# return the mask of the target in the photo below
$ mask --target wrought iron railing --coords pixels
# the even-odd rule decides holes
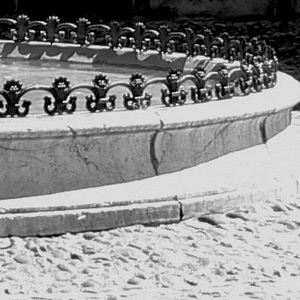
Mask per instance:
[[[111,93],[112,88],[119,86],[127,89],[129,93],[123,94],[123,106],[128,110],[150,107],[152,95],[146,92],[146,87],[159,83],[165,86],[161,90],[161,102],[167,106],[182,105],[186,102],[188,91],[183,87],[183,83],[189,80],[194,84],[190,89],[190,98],[195,103],[205,102],[215,98],[220,99],[240,94],[244,95],[274,86],[277,80],[278,61],[274,49],[264,40],[253,38],[247,41],[245,37],[231,37],[226,32],[214,37],[210,30],[206,28],[202,33],[195,33],[190,27],[183,31],[173,31],[166,25],[162,25],[155,29],[148,28],[142,23],[137,23],[132,27],[122,27],[118,22],[113,22],[109,25],[103,24],[92,24],[85,18],[79,19],[76,24],[72,23],[61,23],[58,17],[52,16],[45,21],[31,21],[26,15],[21,15],[16,19],[0,18],[0,39],[10,39],[17,43],[24,43],[32,41],[50,43],[76,43],[80,45],[103,45],[115,49],[125,47],[129,47],[137,51],[155,50],[162,53],[182,52],[189,56],[202,55],[209,57],[206,64],[216,58],[221,58],[228,62],[239,61],[240,65],[229,71],[225,63],[219,65],[219,70],[206,73],[205,65],[198,67],[189,74],[181,75],[179,71],[172,70],[163,78],[157,78],[146,80],[142,74],[137,73],[132,75],[128,82],[118,82],[110,83],[109,79],[103,74],[96,75],[91,85],[79,84],[72,86],[66,77],[56,77],[51,86],[36,85],[24,87],[18,80],[8,80],[0,93],[0,117],[26,116],[30,111],[31,102],[22,97],[31,91],[41,90],[49,94],[43,98],[43,108],[48,115],[72,113],[77,109],[77,97],[72,93],[79,89],[87,89],[91,94],[86,99],[86,109],[91,112],[111,111],[115,108],[118,97]]]
[[[111,24],[92,24],[87,18],[81,18],[75,23],[65,22],[61,23],[59,17],[53,16],[48,17],[46,21],[31,21],[27,15],[21,15],[16,19],[4,18],[0,18],[0,39],[9,39],[19,43],[27,41],[35,41],[53,43],[57,42],[62,43],[75,43],[81,45],[102,45],[107,46],[113,49],[125,47],[130,47],[137,51],[145,51],[151,49],[163,53],[182,52],[189,56],[198,55],[205,55],[209,57],[220,57],[230,60],[243,60],[248,53],[253,55],[266,56],[271,59],[274,55],[274,49],[269,45],[265,39],[261,40],[254,38],[247,39],[243,36],[236,37],[224,32],[214,36],[211,30],[207,28],[203,28],[202,32],[195,32],[192,28],[188,27],[182,31],[173,31],[168,25],[161,25],[154,29],[148,28],[145,24],[140,22],[136,23],[132,26],[122,26],[117,22],[111,22]]]
[[[77,106],[77,98],[72,92],[81,89],[89,90],[90,94],[84,98],[87,111],[94,112],[111,111],[116,107],[117,95],[112,93],[112,89],[118,87],[126,88],[128,92],[122,95],[123,101],[123,106],[128,110],[133,110],[146,108],[151,105],[152,96],[145,89],[154,84],[159,84],[163,86],[161,89],[161,102],[166,106],[184,105],[187,99],[188,91],[183,85],[187,81],[191,81],[190,94],[191,100],[195,103],[200,103],[209,101],[214,98],[219,99],[230,98],[236,95],[247,95],[252,92],[258,92],[265,88],[273,87],[277,81],[277,63],[273,60],[265,60],[263,63],[255,59],[253,65],[248,63],[246,59],[240,68],[233,68],[229,72],[225,64],[221,65],[218,71],[206,73],[203,67],[197,68],[190,74],[181,75],[179,71],[171,69],[165,78],[153,78],[148,80],[140,73],[132,74],[128,82],[110,82],[106,75],[100,73],[94,77],[92,84],[79,84],[71,86],[69,80],[65,77],[56,77],[51,86],[35,85],[24,87],[18,80],[9,80],[4,84],[3,89],[0,93],[0,117],[24,117],[29,113],[31,102],[24,99],[24,96],[31,91],[45,91],[49,95],[43,96],[43,109],[49,115],[61,114],[65,113],[70,114],[76,110]]]

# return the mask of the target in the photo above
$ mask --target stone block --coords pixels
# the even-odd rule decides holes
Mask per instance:
[[[124,206],[76,210],[53,211],[17,214],[4,214],[0,215],[0,237],[15,236],[43,236],[66,233],[102,230],[138,224],[150,224],[174,222],[178,222],[180,218],[179,205],[178,201],[169,201],[165,202],[139,204],[135,204]]]

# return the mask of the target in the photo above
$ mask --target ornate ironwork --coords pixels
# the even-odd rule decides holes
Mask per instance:
[[[103,74],[99,74],[97,75],[96,75],[93,81],[93,85],[92,87],[88,86],[78,86],[76,87],[77,89],[83,87],[90,89],[93,94],[93,96],[86,96],[86,107],[88,111],[93,112],[100,111],[98,112],[107,111],[112,111],[115,107],[116,95],[107,95],[110,86],[109,79]]]
[[[205,55],[209,57],[219,57],[227,59],[230,61],[245,59],[246,53],[249,53],[255,56],[264,56],[271,48],[264,39],[260,40],[256,38],[247,39],[243,36],[239,37],[230,36],[225,32],[215,36],[210,29],[205,28],[200,32],[195,32],[190,28],[186,28],[182,31],[174,31],[168,26],[163,24],[155,29],[146,27],[144,23],[139,22],[129,26],[122,27],[119,22],[113,22],[109,25],[105,24],[92,24],[87,18],[81,18],[75,23],[66,22],[62,24],[57,16],[50,16],[44,21],[31,21],[27,15],[20,15],[16,19],[0,18],[0,34],[1,38],[11,39],[16,42],[33,41],[72,43],[78,43],[79,45],[92,44],[104,45],[113,49],[125,47],[130,47],[137,51],[145,51],[149,49],[156,50],[162,53],[182,52],[189,56],[193,55]]]
[[[122,28],[120,24],[117,22],[112,22],[110,28],[110,35],[107,36],[108,44],[109,47],[113,49],[118,48],[123,48],[121,47],[127,46],[127,41],[128,43],[129,37],[127,36],[132,36],[135,30],[132,28],[128,27],[124,27]]]
[[[254,86],[254,79],[253,74],[252,65],[249,64],[246,59],[242,61],[241,65],[242,75],[239,79],[239,83],[240,89],[243,94],[247,95],[253,90]]]
[[[212,85],[208,84],[208,83],[210,79],[207,75],[205,69],[202,67],[198,67],[193,70],[191,74],[185,75],[182,79],[183,82],[188,80],[192,81],[195,85],[195,87],[191,87],[190,90],[191,94],[191,98],[194,103],[205,102],[206,102],[212,99],[213,95],[212,91],[213,89]]]
[[[185,39],[182,45],[183,46],[183,50],[186,54],[187,56],[204,55],[206,54],[205,37],[203,34],[199,34],[194,32],[195,31],[190,28],[186,28],[185,31]]]
[[[275,86],[277,82],[278,61],[276,57],[272,58],[274,59],[270,59],[266,57],[263,62],[262,65],[262,71],[264,75],[264,84],[266,88],[270,88]]]
[[[20,15],[17,19],[15,25],[16,29],[11,31],[12,37],[14,41],[22,42],[23,41],[28,40],[28,36],[27,36],[30,22],[28,16],[24,15]]]
[[[130,110],[143,109],[147,108],[151,105],[152,95],[145,90],[151,85],[158,84],[164,85],[161,89],[161,102],[166,106],[184,105],[187,100],[188,92],[183,85],[186,81],[191,81],[193,85],[190,89],[190,98],[195,103],[207,102],[215,98],[219,99],[230,98],[236,95],[242,94],[247,95],[251,92],[258,92],[265,88],[276,86],[277,78],[278,62],[275,56],[255,57],[250,55],[245,58],[239,67],[234,67],[229,71],[226,64],[217,64],[210,72],[206,73],[206,68],[209,63],[209,61],[196,68],[189,74],[182,75],[178,70],[170,70],[167,74],[165,78],[154,78],[147,80],[142,74],[138,73],[132,74],[128,82],[116,82],[110,83],[106,75],[102,74],[97,74],[94,78],[91,85],[83,84],[78,84],[71,87],[68,79],[62,76],[55,78],[51,86],[36,85],[23,88],[21,83],[16,80],[10,80],[5,83],[0,94],[4,100],[0,100],[0,117],[13,116],[23,117],[28,114],[31,103],[29,100],[20,99],[27,93],[34,90],[40,90],[48,92],[52,96],[44,96],[43,109],[49,115],[62,114],[64,113],[71,114],[77,109],[77,97],[71,95],[75,90],[82,89],[88,89],[92,94],[85,97],[86,101],[85,105],[87,110],[91,112],[96,112],[111,111],[115,109],[117,100],[117,95],[110,93],[113,88],[119,87],[123,87],[127,89],[128,93],[123,94],[123,105],[125,109]]]
[[[77,98],[76,96],[70,96],[71,92],[74,90],[70,88],[70,83],[66,77],[59,77],[55,78],[53,82],[51,87],[41,86],[36,86],[35,89],[38,90],[42,90],[46,91],[50,93],[52,97],[48,96],[44,96],[44,103],[43,107],[45,112],[49,115],[52,116],[56,114],[61,114],[65,113],[70,114],[75,111],[77,106],[76,102]]]
[[[187,95],[187,91],[183,88],[180,87],[182,80],[180,80],[180,72],[176,70],[172,70],[168,73],[166,77],[166,81],[164,82],[167,88],[162,88],[161,91],[161,100],[163,104],[167,106],[179,104],[179,105],[183,105],[186,101]]]
[[[230,78],[231,77],[226,66],[224,65],[222,65],[219,70],[216,76],[217,76],[219,82],[216,83],[216,97],[217,95],[218,99],[222,99],[227,97],[230,98],[234,95],[235,91],[235,82],[231,81]]]
[[[16,116],[21,117],[25,117],[28,113],[31,102],[27,100],[21,100],[21,97],[27,92],[31,90],[30,87],[23,89],[22,85],[19,81],[13,80],[9,80],[3,85],[3,89],[4,90],[0,91],[0,95],[4,98],[5,102],[0,99],[0,117],[5,117],[9,116],[12,117]]]
[[[252,68],[253,76],[253,85],[255,90],[257,91],[261,91],[263,87],[264,79],[265,74],[264,73],[262,67],[261,60],[259,57],[255,56],[254,58],[253,56],[253,64]]]
[[[89,43],[87,39],[87,37],[88,29],[91,23],[88,19],[84,18],[80,18],[77,22],[77,30],[75,34],[75,41],[81,45],[87,44]]]
[[[156,50],[160,53],[182,52],[189,56],[202,55],[208,58],[205,64],[197,66],[190,74],[181,75],[178,70],[172,70],[163,78],[146,79],[141,73],[132,74],[128,82],[118,82],[110,83],[108,78],[103,74],[96,75],[91,85],[79,84],[71,87],[67,78],[61,76],[56,78],[50,87],[39,85],[23,88],[21,83],[15,79],[6,82],[0,94],[4,100],[0,100],[0,117],[12,116],[27,116],[30,106],[30,101],[20,99],[24,94],[32,90],[40,90],[47,91],[52,96],[45,96],[43,104],[44,110],[48,115],[62,114],[64,113],[71,114],[77,109],[77,96],[71,96],[72,92],[78,89],[88,89],[92,94],[85,97],[87,110],[93,112],[112,111],[116,106],[117,96],[109,93],[116,87],[123,87],[127,89],[128,93],[123,94],[123,106],[128,110],[133,110],[150,107],[152,95],[145,91],[151,84],[162,84],[161,93],[161,102],[167,106],[183,105],[187,100],[188,93],[194,103],[206,102],[215,98],[220,99],[229,98],[235,95],[246,95],[252,92],[258,92],[265,88],[272,88],[277,83],[278,60],[274,50],[264,39],[240,37],[232,37],[226,32],[215,36],[210,29],[206,28],[199,33],[195,32],[190,28],[186,28],[182,31],[174,31],[166,25],[160,25],[157,29],[147,28],[145,24],[139,22],[130,27],[123,27],[117,22],[106,24],[92,24],[87,18],[81,18],[75,23],[61,23],[59,18],[55,16],[48,17],[46,21],[31,21],[27,15],[21,15],[15,19],[0,18],[0,37],[13,40],[18,43],[34,41],[43,42],[77,43],[82,46],[91,44],[108,46],[113,50],[124,47],[129,47],[136,51]],[[221,65],[217,62],[215,68],[207,70],[207,64],[216,58],[221,58],[228,62]],[[188,92],[182,84],[189,80],[194,84]],[[240,62],[239,67],[231,62]],[[226,66],[230,66],[230,71]]]
[[[166,106],[173,106],[177,104],[182,105],[186,102],[187,96],[187,91],[182,87],[181,86],[183,82],[182,78],[180,78],[180,72],[177,70],[170,70],[166,77],[164,78],[157,78],[151,79],[146,83],[145,87],[148,87],[149,85],[156,84],[162,84],[166,87],[161,88],[161,102]]]
[[[60,19],[56,16],[49,16],[46,21],[44,28],[46,32],[46,37],[47,41],[51,43],[56,42],[58,41],[57,34],[58,30],[58,26],[60,22]]]
[[[144,23],[140,22],[139,22],[134,25],[135,32],[134,30],[133,36],[129,38],[129,46],[135,50],[138,50],[142,52],[147,50],[150,49],[151,45],[151,39],[156,41],[159,37],[159,33],[157,30],[147,29]]]
[[[123,94],[123,106],[128,110],[133,110],[141,108],[146,108],[150,106],[151,105],[151,101],[152,95],[144,91],[146,87],[145,82],[145,78],[142,74],[138,73],[134,73],[136,74],[132,74],[129,80],[129,83],[117,82],[110,85],[109,89],[111,89],[118,86],[121,87],[121,86],[127,88],[129,91],[129,93]]]

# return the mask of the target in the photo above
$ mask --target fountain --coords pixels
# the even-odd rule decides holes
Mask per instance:
[[[93,77],[90,82],[78,82],[74,84],[57,69],[57,74],[50,85],[39,82],[24,84],[17,79],[6,79],[0,94],[0,134],[1,190],[0,197],[3,211],[7,214],[30,213],[79,209],[106,209],[110,206],[122,207],[135,202],[143,204],[157,201],[164,206],[158,216],[150,218],[150,222],[179,220],[183,203],[178,203],[178,199],[193,201],[186,208],[184,215],[189,218],[203,204],[200,194],[209,197],[224,193],[224,185],[212,187],[210,181],[197,174],[203,184],[193,186],[174,183],[173,190],[165,189],[172,175],[180,177],[202,166],[206,173],[219,168],[217,161],[261,147],[271,143],[287,129],[291,121],[291,109],[298,101],[296,96],[300,85],[290,77],[278,71],[278,62],[274,49],[263,40],[232,37],[227,33],[221,33],[216,37],[208,28],[197,34],[190,27],[183,31],[174,31],[164,24],[156,28],[147,28],[142,22],[130,27],[123,27],[115,21],[110,24],[91,24],[86,18],[79,19],[77,23],[61,23],[58,17],[52,16],[45,21],[30,21],[27,16],[21,15],[16,20],[0,18],[0,53],[3,63],[12,59],[16,61],[32,61],[66,63],[74,70],[82,68],[82,64],[99,67],[104,63],[113,67],[120,66],[139,69],[124,80],[112,79],[103,72],[92,73],[93,67],[84,75]],[[71,225],[78,215],[70,217],[67,228],[59,229],[59,225],[46,230],[45,224],[33,232],[22,226],[16,231],[9,226],[8,216],[4,214],[2,219],[3,229],[0,235],[12,234],[21,235],[60,233],[66,231],[93,230],[125,225],[134,222],[145,222],[142,216],[108,225],[96,225],[90,219],[87,224]],[[224,202],[235,189],[227,182],[227,196],[214,201],[213,207],[224,206]],[[151,186],[162,187],[158,193],[151,190]],[[82,193],[88,193],[79,202],[75,204]],[[232,205],[236,205],[239,197],[233,197]],[[242,183],[249,189],[252,184],[247,181]],[[143,193],[138,190],[137,184],[144,186]],[[164,213],[171,210],[172,212],[167,220]],[[151,75],[148,79],[143,73],[143,69]],[[99,193],[101,201],[97,200],[94,193]],[[61,202],[62,196],[67,197],[66,203]],[[170,199],[167,204],[160,199]],[[216,167],[206,167],[210,163]]]

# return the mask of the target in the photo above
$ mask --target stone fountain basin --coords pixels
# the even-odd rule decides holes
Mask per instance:
[[[253,93],[245,97],[239,96],[231,99],[197,104],[187,104],[179,107],[151,107],[147,110],[129,111],[117,111],[110,113],[88,114],[79,114],[49,117],[8,118],[0,120],[0,163],[1,167],[0,180],[2,182],[0,199],[5,199],[56,193],[66,191],[123,183],[175,172],[201,164],[232,152],[263,144],[288,127],[291,121],[291,109],[299,100],[300,87],[298,82],[286,74],[279,73],[277,87],[264,90],[260,93]]]
[[[290,76],[279,72],[276,87],[246,96],[240,96],[230,99],[197,104],[187,103],[183,106],[171,107],[151,106],[146,110],[129,111],[119,110],[109,113],[88,114],[83,112],[62,116],[29,116],[25,118],[12,118],[0,119],[0,200],[0,236],[48,235],[91,230],[100,230],[140,223],[147,224],[177,221],[211,211],[223,211],[249,202],[295,196],[298,192],[300,177],[298,169],[300,145],[291,122],[291,111],[294,105],[299,102],[300,84]],[[129,49],[114,51],[99,46],[84,48],[77,45],[52,45],[32,42],[19,44],[8,41],[0,41],[0,58],[50,60],[67,62],[125,64],[153,69],[175,68],[185,72],[191,71],[198,63],[207,59],[202,57],[188,58],[183,54],[159,55],[155,52],[138,54]],[[210,64],[211,70],[220,61]]]

